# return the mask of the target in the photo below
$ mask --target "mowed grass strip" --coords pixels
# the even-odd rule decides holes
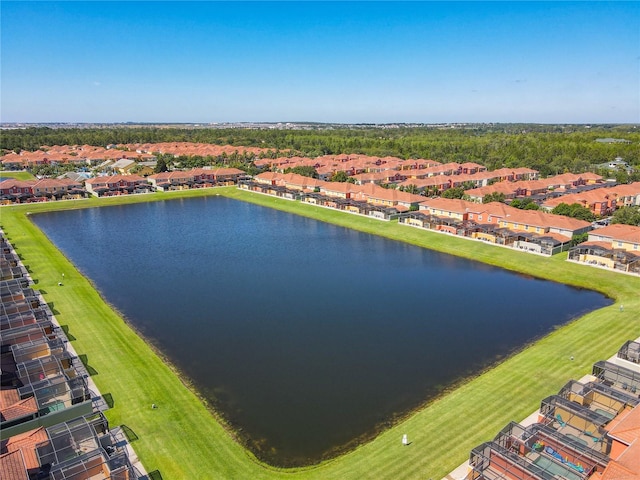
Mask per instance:
[[[511,420],[520,420],[538,408],[543,397],[553,394],[570,379],[589,373],[594,362],[611,356],[626,340],[640,336],[640,279],[565,262],[566,253],[549,259],[404,226],[229,188],[207,190],[7,207],[0,210],[0,223],[36,279],[48,302],[52,303],[61,324],[67,325],[78,353],[87,355],[89,365],[98,372],[94,379],[102,393],[112,393],[115,405],[107,414],[113,425],[126,424],[140,437],[133,445],[147,470],[159,469],[165,479],[252,478],[440,478],[467,459],[471,448],[490,439]],[[100,297],[88,280],[81,276],[30,221],[25,213],[200,196],[219,194],[472,259],[527,274],[600,291],[616,300],[616,304],[588,314],[564,326],[481,375],[465,381],[373,440],[340,457],[309,468],[282,470],[263,465],[234,441],[233,437],[178,376]],[[408,433],[411,445],[402,447],[402,433]],[[522,309],[532,300],[523,292]],[[64,287],[57,287],[63,271],[65,275]],[[447,368],[442,365],[433,365],[426,368]],[[160,407],[151,410],[152,402]]]
[[[0,174],[0,182],[8,178],[12,178],[23,181],[35,179],[34,175],[29,172],[23,171],[2,171]]]

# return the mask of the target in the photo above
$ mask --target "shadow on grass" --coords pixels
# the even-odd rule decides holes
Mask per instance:
[[[149,480],[163,480],[163,478],[159,470],[155,470],[149,473],[148,472],[148,476]]]
[[[48,304],[50,309],[54,316],[55,315],[60,315],[60,311],[57,310],[54,305],[56,303],[54,302],[49,302]]]
[[[77,339],[73,335],[69,333],[69,329],[68,325],[61,325],[61,329],[62,329],[65,335],[69,341],[74,341]],[[82,357],[83,355],[79,356]],[[85,363],[84,360],[83,363]]]
[[[106,393],[101,396],[109,408],[113,408],[115,404],[113,397],[111,393]]]
[[[86,354],[83,354],[79,355],[79,358],[83,364],[89,375],[92,376],[98,375],[98,371],[91,367],[88,362],[88,358]]]
[[[121,425],[122,430],[126,437],[129,443],[133,443],[135,441],[139,438],[132,429],[127,426],[123,424],[124,425]]]

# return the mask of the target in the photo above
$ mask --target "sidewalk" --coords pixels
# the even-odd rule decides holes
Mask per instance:
[[[443,478],[442,480],[465,480],[466,477],[470,470],[469,463],[470,462],[466,461]],[[606,361],[608,361],[624,367],[636,370],[640,373],[640,365],[618,358],[616,353]],[[539,411],[536,410],[523,420],[519,422],[522,426],[527,427],[537,422]],[[579,383],[585,383],[597,380],[592,374],[588,374],[579,379]],[[640,337],[634,341],[640,342]]]

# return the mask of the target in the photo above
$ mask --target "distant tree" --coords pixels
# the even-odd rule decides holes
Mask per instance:
[[[540,206],[536,203],[532,201],[532,202],[527,203],[524,207],[524,210],[540,210]]]
[[[628,207],[622,207],[615,211],[611,220],[611,224],[625,224],[629,225],[640,226],[640,206],[636,206],[632,207],[630,206]]]
[[[295,167],[284,169],[284,173],[293,173],[308,177],[314,178],[318,178],[318,174],[315,168],[311,166],[297,166]]]
[[[583,206],[578,203],[574,203],[570,205],[565,203],[561,203],[553,209],[551,213],[562,215],[582,220],[591,222],[595,220],[595,216],[588,208]]]
[[[346,172],[342,171],[338,171],[334,173],[330,179],[331,182],[339,182],[343,183],[348,181],[349,177]]]
[[[483,197],[483,203],[500,202],[504,203],[505,199],[506,198],[504,193],[498,192],[494,192]]]
[[[573,235],[573,236],[570,242],[570,246],[573,247],[588,240],[588,234],[586,231],[585,233],[577,234]]]
[[[538,204],[534,200],[530,198],[525,198],[521,199],[514,199],[510,204],[512,207],[525,210],[539,210],[540,208]]]
[[[425,191],[425,196],[436,196],[440,194],[440,190],[437,187],[433,186],[431,187],[427,187]]]
[[[154,169],[154,173],[159,173],[168,171],[168,168],[166,160],[161,156],[159,156],[155,167]]]
[[[413,184],[410,184],[405,187],[404,191],[411,194],[419,194],[420,192],[417,186]]]
[[[450,188],[444,191],[441,195],[442,198],[455,199],[461,199],[464,195],[464,189],[461,187],[453,187],[455,188]]]

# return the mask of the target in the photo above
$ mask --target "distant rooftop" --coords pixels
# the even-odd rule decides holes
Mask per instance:
[[[609,143],[607,144],[614,143],[633,143],[629,140],[616,138],[599,138],[594,141],[601,143]]]

